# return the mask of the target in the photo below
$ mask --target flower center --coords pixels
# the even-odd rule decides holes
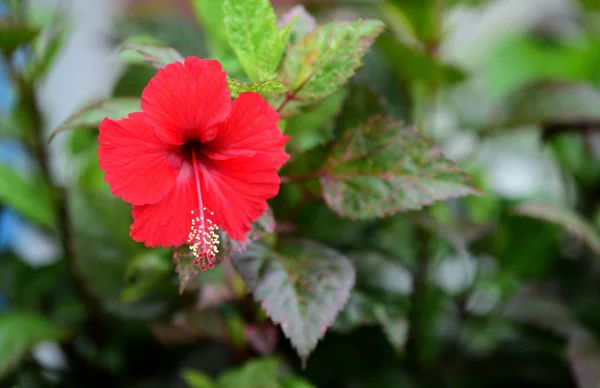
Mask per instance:
[[[190,151],[192,158],[193,169],[199,206],[197,210],[192,210],[191,230],[188,237],[188,242],[191,250],[195,258],[194,265],[201,265],[201,270],[206,271],[208,262],[208,268],[214,268],[213,260],[218,252],[219,238],[217,232],[218,226],[214,224],[208,216],[215,214],[204,207],[201,193],[199,169],[196,155],[197,149],[192,148]]]

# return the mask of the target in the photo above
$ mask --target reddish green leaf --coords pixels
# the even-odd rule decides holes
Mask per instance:
[[[58,134],[67,130],[76,129],[86,129],[98,127],[104,118],[108,117],[112,119],[119,119],[125,117],[130,113],[140,110],[140,102],[139,98],[122,97],[95,102],[86,106],[65,120],[60,126],[53,130],[49,137],[49,142]]]
[[[295,240],[280,243],[276,251],[254,243],[245,253],[234,258],[234,264],[256,299],[275,323],[280,324],[284,333],[290,340],[304,362],[347,302],[355,280],[355,271],[350,261],[340,253],[325,246],[305,240]]]
[[[162,68],[168,64],[184,60],[183,56],[178,51],[173,48],[154,40],[150,40],[146,37],[133,37],[124,42],[119,51],[119,56],[126,61],[130,63],[147,63],[157,68]]]
[[[360,219],[370,219],[390,215],[400,211],[419,209],[436,201],[480,193],[473,185],[470,179],[455,163],[444,157],[443,153],[428,139],[414,130],[385,117],[375,117],[364,125],[349,129],[334,147],[324,164],[321,179],[324,197],[329,207],[341,216]]]
[[[294,91],[296,99],[307,101],[322,99],[335,91],[349,79],[360,65],[363,56],[377,36],[382,32],[384,25],[381,21],[373,20],[358,20],[351,23],[343,22],[333,22],[322,26],[300,40],[289,49],[283,65],[283,73],[282,77],[284,84]]]

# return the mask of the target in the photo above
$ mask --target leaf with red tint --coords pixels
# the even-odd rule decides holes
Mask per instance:
[[[384,116],[370,119],[367,123],[347,130],[343,137],[336,143],[324,164],[321,174],[321,181],[324,197],[329,207],[343,217],[366,220],[387,216],[402,211],[419,209],[436,201],[480,193],[466,174],[453,162],[445,157],[440,149],[424,136],[411,128],[405,127],[400,123]]]
[[[245,253],[235,256],[234,264],[254,296],[255,300],[260,303],[273,322],[280,325],[283,332],[288,337],[304,363],[346,303],[355,281],[355,270],[350,261],[341,253],[320,244],[306,240],[279,241],[277,251],[269,249],[263,245],[252,244]]]

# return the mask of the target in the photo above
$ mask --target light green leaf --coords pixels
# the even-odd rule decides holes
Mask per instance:
[[[212,381],[208,376],[201,372],[193,370],[183,370],[182,377],[186,383],[190,388],[218,388],[217,384]]]
[[[49,142],[58,134],[67,130],[97,128],[104,118],[108,117],[116,120],[125,117],[131,112],[140,111],[140,98],[121,97],[111,99],[98,101],[85,106],[77,112],[65,120],[60,126],[53,130],[49,137]]]
[[[289,48],[283,65],[282,76],[285,85],[292,90],[296,100],[309,101],[322,99],[335,91],[346,82],[360,65],[363,56],[377,36],[382,32],[384,25],[381,21],[373,20],[358,20],[352,23],[340,22],[334,22],[321,26]]]
[[[0,378],[4,376],[20,363],[21,360],[31,348],[38,342],[48,340],[61,340],[66,336],[66,332],[49,321],[39,316],[30,314],[13,312],[13,313],[0,314]]]
[[[171,63],[184,61],[183,57],[177,50],[162,43],[146,36],[135,36],[125,41],[119,50],[119,57],[126,62],[131,63],[147,63],[157,68],[161,68]]]
[[[236,97],[240,94],[246,92],[256,92],[260,94],[264,97],[271,96],[269,95],[286,92],[285,86],[279,81],[275,80],[264,81],[260,81],[249,83],[244,83],[240,81],[229,78],[227,79],[228,87],[232,97]]]
[[[436,201],[468,195],[479,194],[469,178],[456,164],[444,157],[443,153],[428,139],[411,128],[406,128],[400,123],[385,117],[375,117],[365,124],[347,130],[343,137],[336,143],[324,164],[320,179],[325,200],[330,208],[341,216],[366,220],[390,215],[402,211],[419,209]]]
[[[31,27],[25,24],[4,20],[0,20],[0,50],[5,56],[10,57],[13,52],[20,46],[29,42],[36,38],[39,32],[39,29]]]
[[[220,376],[218,380],[220,387],[224,388],[228,387],[243,388],[281,388],[277,379],[279,362],[275,359],[267,358],[266,359],[252,360],[241,367],[236,369],[227,371]]]
[[[339,252],[317,243],[305,240],[280,241],[277,251],[269,250],[264,245],[252,244],[246,252],[235,257],[234,264],[254,296],[272,320],[281,326],[284,333],[290,340],[304,362],[322,337],[348,299],[355,280],[355,270],[349,260]]]
[[[588,222],[574,211],[558,204],[539,202],[528,202],[517,206],[515,210],[517,214],[543,220],[560,226],[576,238],[582,241],[594,252],[600,255],[600,236],[592,224]]]
[[[41,182],[35,182],[28,180],[15,172],[7,166],[0,164],[0,201],[10,207],[37,223],[49,227],[53,227],[56,223],[56,216],[51,195],[50,188]]]
[[[224,16],[223,21],[228,40],[239,59],[245,71],[252,81],[259,81],[273,79],[290,36],[292,25],[288,25],[282,29],[277,29],[276,17],[269,0],[223,0],[223,8]]]
[[[290,152],[296,153],[303,152],[324,144],[333,139],[334,133],[334,125],[333,118],[340,112],[343,103],[347,94],[344,89],[331,95],[321,102],[313,109],[304,114],[288,119],[285,133],[290,136],[290,140],[285,148]]]

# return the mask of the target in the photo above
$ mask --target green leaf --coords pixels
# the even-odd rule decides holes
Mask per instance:
[[[137,36],[127,39],[122,45],[119,51],[119,57],[129,63],[147,63],[157,68],[161,68],[171,63],[184,61],[183,56],[175,49],[153,39],[151,39],[145,36]]]
[[[10,57],[12,54],[18,47],[31,41],[38,35],[39,29],[31,27],[25,24],[20,23],[7,20],[0,20],[0,50],[6,57]]]
[[[349,79],[360,65],[363,56],[377,36],[382,32],[384,25],[381,21],[373,20],[358,20],[351,23],[341,22],[332,22],[320,27],[289,48],[283,65],[282,76],[285,85],[289,87],[297,100],[308,101],[321,99],[333,93]]]
[[[52,228],[56,223],[56,216],[51,195],[50,188],[41,182],[35,182],[28,180],[15,172],[7,166],[0,164],[0,201],[10,207],[37,223]]]
[[[271,80],[275,74],[291,33],[292,25],[288,25],[282,29],[277,29],[276,17],[269,0],[223,0],[223,8],[224,16],[223,21],[228,40],[240,61],[245,71],[252,81]]]
[[[436,201],[479,193],[469,178],[456,164],[444,157],[443,153],[428,139],[410,128],[406,128],[400,123],[385,117],[375,117],[364,125],[349,129],[335,145],[324,164],[320,177],[324,197],[329,207],[341,216],[366,220],[389,215],[402,211],[419,209]]]
[[[98,101],[85,106],[77,112],[66,119],[60,126],[53,130],[49,137],[49,142],[58,134],[65,131],[75,129],[82,129],[97,128],[106,117],[117,120],[127,116],[130,112],[140,111],[140,99],[127,97],[122,97]]]
[[[284,333],[290,340],[304,363],[348,299],[355,280],[355,270],[349,260],[339,252],[317,243],[305,240],[293,240],[279,243],[276,252],[258,244],[251,245],[246,252],[235,257],[234,264],[254,296],[272,320],[281,326]]]
[[[423,50],[397,40],[389,34],[383,34],[378,40],[376,45],[389,59],[395,73],[399,79],[413,83],[417,81],[423,81],[431,83],[442,83],[449,84],[456,83],[463,80],[466,77],[462,70],[452,65],[446,64],[435,58],[429,55]]]
[[[280,388],[277,378],[279,364],[276,359],[266,358],[267,359],[253,360],[234,370],[230,370],[221,375],[218,380],[220,387],[224,388],[228,387],[243,388]]]
[[[267,97],[271,95],[285,92],[286,90],[285,86],[279,81],[276,80],[260,81],[249,83],[244,83],[240,81],[229,78],[227,79],[228,87],[232,97],[236,97],[240,94],[246,92],[256,92],[260,94],[264,97]]]
[[[346,91],[339,91],[326,98],[313,109],[304,114],[288,119],[285,133],[290,136],[290,140],[286,146],[288,152],[296,153],[303,152],[325,144],[334,138],[334,124],[333,119],[340,111],[347,95]]]
[[[584,219],[574,211],[561,205],[541,202],[528,202],[517,206],[515,210],[517,214],[542,220],[558,225],[564,229],[576,238],[582,241],[596,254],[600,254],[600,236],[595,227]]]
[[[191,388],[218,388],[217,384],[212,381],[208,376],[201,372],[193,370],[183,370],[182,377],[187,384]]]
[[[13,313],[0,314],[0,377],[4,376],[13,369],[36,343],[47,340],[61,340],[66,336],[66,332],[49,321],[39,316],[30,314],[13,312]]]

